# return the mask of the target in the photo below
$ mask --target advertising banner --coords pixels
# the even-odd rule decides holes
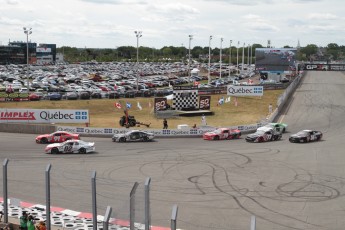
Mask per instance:
[[[0,123],[7,123],[11,122],[18,123],[89,123],[89,114],[88,110],[64,110],[44,109],[46,110],[38,109],[0,109]]]
[[[158,111],[165,110],[167,105],[167,98],[155,98],[154,103],[154,111]]]
[[[40,47],[36,48],[36,53],[51,53],[51,48],[47,48]]]
[[[19,92],[13,93],[2,92],[0,93],[0,97],[1,99],[16,100],[28,100],[29,94],[27,93],[17,93]]]
[[[211,96],[200,96],[199,99],[199,109],[206,110],[210,110]]]
[[[263,86],[240,86],[228,85],[227,88],[227,95],[232,96],[263,96]]]

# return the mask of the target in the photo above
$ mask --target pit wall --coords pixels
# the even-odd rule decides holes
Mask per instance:
[[[67,131],[75,133],[79,133],[82,137],[83,136],[110,137],[115,134],[126,133],[130,129],[122,128],[124,129],[108,128],[98,128],[84,127],[64,126],[44,125],[22,124],[4,123],[0,123],[0,132],[18,133],[39,134],[51,133],[57,131]],[[244,134],[254,132],[258,128],[270,122],[274,122],[281,112],[291,96],[299,85],[301,81],[305,74],[305,72],[301,72],[278,99],[277,103],[277,107],[271,115],[264,120],[259,123],[235,126],[227,127],[238,129]],[[199,137],[206,132],[212,131],[216,128],[200,129],[193,129],[189,128],[187,129],[143,129],[141,130],[154,133],[156,137]]]

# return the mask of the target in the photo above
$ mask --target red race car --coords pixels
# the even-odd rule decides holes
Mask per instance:
[[[80,139],[80,138],[79,134],[69,133],[71,132],[60,131],[55,132],[50,134],[45,134],[37,136],[35,140],[36,140],[36,143],[44,143],[42,144],[51,143],[60,143],[69,140],[76,139]]]
[[[241,131],[237,129],[221,128],[219,128],[211,132],[207,132],[203,134],[203,139],[206,140],[223,140],[236,139],[240,138],[241,134]]]

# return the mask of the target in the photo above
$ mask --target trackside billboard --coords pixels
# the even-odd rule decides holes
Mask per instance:
[[[227,88],[227,95],[232,96],[263,96],[263,86],[250,86],[232,85],[228,85]]]
[[[89,123],[89,110],[64,110],[44,109],[46,110],[38,109],[0,109],[0,123],[7,123],[11,122],[14,123]]]

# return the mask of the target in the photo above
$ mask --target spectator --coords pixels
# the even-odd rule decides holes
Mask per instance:
[[[163,123],[163,129],[168,129],[168,123],[166,118],[164,118]]]
[[[35,221],[32,215],[29,215],[28,218],[27,225],[27,229],[30,230],[35,230]]]
[[[191,127],[194,129],[198,128],[197,127],[197,125],[195,124]]]
[[[26,211],[22,211],[22,216],[20,218],[20,224],[19,228],[22,230],[27,230],[27,226],[28,216]]]
[[[36,226],[36,230],[46,230],[45,222],[44,221],[40,221],[38,225]]]
[[[273,107],[271,103],[269,105],[269,113],[270,115],[273,111]]]
[[[205,115],[203,113],[201,120],[201,124],[204,126],[208,125],[207,124]]]

